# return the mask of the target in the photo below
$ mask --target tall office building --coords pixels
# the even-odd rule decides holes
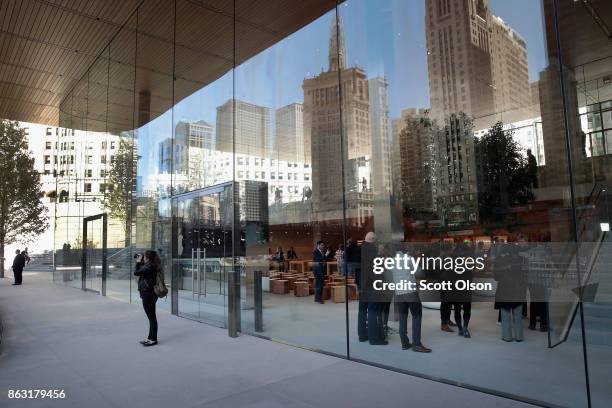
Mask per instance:
[[[371,184],[374,224],[374,228],[381,239],[391,239],[392,234],[391,205],[392,182],[391,177],[390,139],[388,85],[387,80],[383,77],[376,77],[369,80],[370,121],[372,148],[371,171]]]
[[[342,172],[341,163],[345,163],[345,188],[348,194],[347,201],[348,216],[355,222],[360,223],[371,215],[371,199],[372,179],[371,175],[372,141],[370,130],[370,110],[369,85],[365,70],[357,67],[346,68],[346,54],[344,30],[341,19],[334,20],[331,28],[329,58],[329,69],[314,77],[305,79],[303,83],[305,137],[310,139],[311,144],[314,208],[316,212],[327,213],[326,217],[333,217],[332,211],[340,218],[342,207]],[[343,127],[341,135],[340,123],[339,78],[342,78],[343,105],[342,110]]]
[[[293,103],[275,110],[274,158],[292,162],[305,162],[306,158],[310,163],[310,140],[307,147],[304,138],[304,118],[303,120],[304,109],[303,104],[297,103]]]
[[[490,36],[491,16],[488,7],[488,0],[463,0],[459,2],[448,0],[426,0],[425,26],[428,55],[428,70],[432,118],[440,122],[453,113],[465,112],[474,117],[479,118],[491,115],[494,111],[494,95]]]
[[[416,109],[412,108],[402,110],[397,129],[400,183],[400,195],[404,206],[416,212],[435,212],[436,208],[435,196],[436,192],[437,168],[438,163],[436,145],[438,139],[436,134],[439,130],[430,119],[426,109]]]
[[[225,152],[233,152],[233,140],[235,131],[235,153],[244,154],[262,157],[268,157],[269,153],[270,117],[269,108],[238,100],[229,100],[217,108],[216,122],[217,136],[217,150]],[[236,114],[234,119],[234,106],[235,104]]]
[[[212,182],[212,168],[210,168],[210,160],[216,147],[214,131],[213,127],[206,121],[201,120],[199,121],[179,121],[175,128],[174,146],[173,148],[175,159],[172,170],[174,178],[174,186],[180,190],[185,189],[199,188],[203,186],[208,182]],[[162,158],[168,158],[167,153],[159,157]],[[162,148],[162,152],[168,149]]]
[[[530,117],[526,107],[531,106],[527,56],[527,45],[522,36],[500,18],[492,14],[489,5],[489,0],[436,1],[426,0],[427,13],[425,19],[428,56],[429,81],[432,117],[438,121],[444,120],[453,113],[464,112],[473,118],[474,129],[486,128],[496,121],[513,122]]]
[[[388,99],[388,83],[386,79],[382,77],[369,78],[370,125],[371,127],[372,149],[372,188],[374,193],[388,195],[391,191],[391,171],[390,148],[389,104]]]
[[[472,122],[464,113],[450,115],[441,131],[432,132],[436,139],[434,143],[437,155],[437,162],[435,166],[436,176],[436,191],[435,196],[437,213],[444,225],[455,226],[478,222],[476,163],[474,149],[474,135]]]
[[[522,36],[499,17],[491,15],[491,49],[493,86],[495,119],[507,123],[519,121],[532,117],[530,110],[531,100],[526,42]]]

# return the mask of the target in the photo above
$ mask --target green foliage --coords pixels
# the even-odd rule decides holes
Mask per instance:
[[[25,130],[19,127],[17,122],[5,120],[0,120],[0,247],[17,242],[25,243],[48,228],[47,215],[47,209],[41,201],[42,191],[39,174],[34,167],[34,158],[29,154]]]
[[[482,220],[492,222],[500,220],[510,207],[527,203],[534,198],[530,188],[532,184],[528,168],[528,161],[521,153],[521,147],[513,138],[513,130],[504,131],[502,122],[498,122],[483,137],[476,141],[476,147],[480,181],[478,186],[479,196],[479,212]]]
[[[130,216],[133,204],[132,195],[135,190],[135,184],[136,164],[134,152],[134,144],[129,138],[121,137],[118,150],[108,175],[107,191],[106,191],[103,203],[111,218],[122,221],[126,238],[126,246],[130,236],[130,229],[131,221]]]

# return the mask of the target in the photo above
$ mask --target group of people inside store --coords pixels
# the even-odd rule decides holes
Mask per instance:
[[[523,323],[529,309],[529,329],[536,330],[536,325],[540,323],[540,331],[548,331],[547,308],[543,293],[545,289],[532,286],[528,282],[528,267],[524,253],[526,238],[522,235],[513,243],[499,243],[494,240],[487,250],[481,241],[475,245],[469,241],[452,244],[429,244],[418,247],[409,243],[386,244],[378,243],[375,232],[368,232],[360,246],[353,238],[349,240],[340,262],[346,269],[345,274],[354,277],[359,289],[359,301],[357,330],[359,342],[367,342],[371,345],[388,345],[388,337],[393,331],[388,325],[390,313],[395,313],[399,318],[399,334],[402,349],[429,354],[432,350],[424,345],[421,339],[421,328],[424,302],[439,303],[441,332],[455,333],[464,338],[471,338],[470,323],[473,291],[450,289],[432,291],[420,291],[418,283],[422,281],[455,281],[459,279],[470,282],[474,280],[474,270],[466,270],[459,274],[451,269],[435,268],[413,270],[394,268],[375,273],[373,267],[375,258],[424,255],[448,259],[485,256],[488,270],[497,284],[490,296],[495,296],[494,308],[498,310],[498,322],[501,326],[501,339],[508,342],[524,340]],[[325,275],[325,261],[337,258],[328,251],[325,242],[319,241],[313,253],[315,284],[315,302],[322,302],[321,297]],[[395,290],[373,290],[375,280],[395,283],[405,281],[414,282],[411,286],[405,285]],[[411,315],[412,337],[408,336],[408,316]],[[527,306],[527,292],[531,300]],[[454,321],[450,318],[454,311]]]

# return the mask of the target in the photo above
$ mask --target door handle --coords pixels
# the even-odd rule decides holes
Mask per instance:
[[[203,268],[204,288],[204,296],[206,296],[207,290],[206,268],[206,249],[204,248],[202,249],[203,255]]]
[[[192,248],[192,260],[191,264],[192,268],[191,267],[192,273],[192,299],[195,295],[195,266],[194,255],[195,249]]]
[[[200,250],[198,247],[197,252],[198,261],[197,264],[197,272],[198,292],[198,298],[200,298],[201,294],[201,278],[200,280],[201,260]]]

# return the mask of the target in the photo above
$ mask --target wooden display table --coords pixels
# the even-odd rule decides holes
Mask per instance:
[[[337,285],[331,287],[331,293],[332,301],[335,303],[344,303],[346,300],[345,287],[343,286]]]
[[[288,281],[283,279],[271,279],[270,282],[270,289],[271,293],[278,294],[285,294],[289,293],[289,290]]]
[[[349,300],[359,300],[359,292],[356,284],[352,283],[354,284],[348,284],[347,286],[348,288],[348,292]]]
[[[302,260],[290,260],[289,263],[289,270],[295,270],[301,273],[303,273],[305,270],[304,261]]]
[[[310,295],[310,292],[308,282],[304,281],[296,281],[294,284],[294,295],[297,297],[306,297]]]

